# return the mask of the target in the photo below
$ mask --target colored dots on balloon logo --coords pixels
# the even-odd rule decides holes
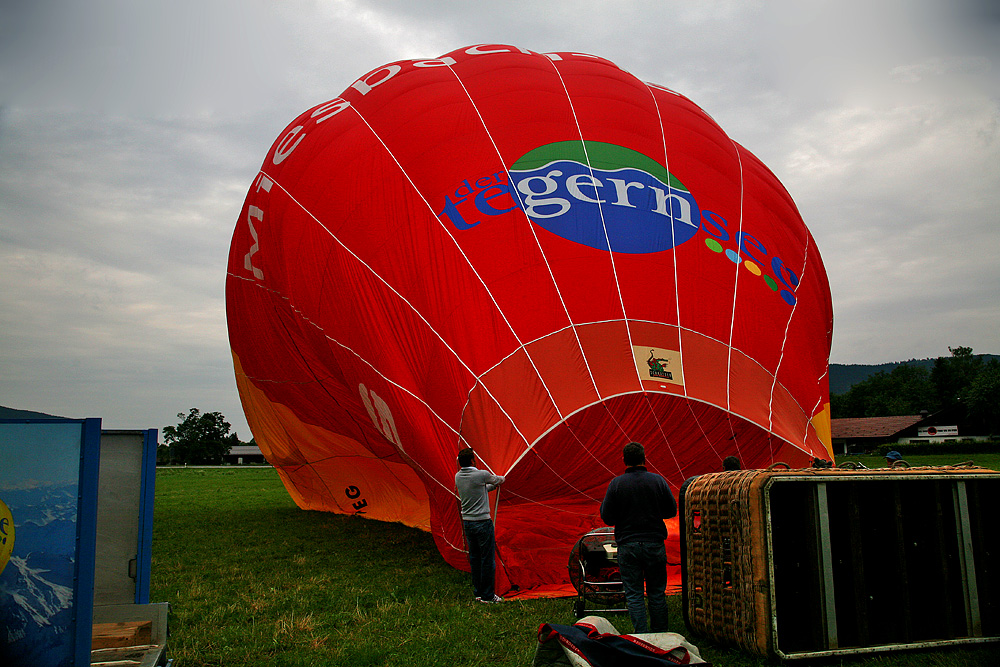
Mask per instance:
[[[771,291],[775,292],[779,292],[779,285],[771,276],[764,274],[760,266],[755,262],[748,259],[744,261],[734,249],[725,249],[716,238],[710,237],[705,239],[705,246],[714,253],[719,253],[723,254],[732,262],[738,265],[742,262],[743,266],[753,275],[762,278],[764,282]],[[781,296],[790,306],[795,304],[795,296],[786,290],[782,290]]]
[[[640,152],[614,144],[592,141],[561,141],[539,146],[523,154],[507,171],[464,178],[444,199],[435,215],[444,223],[462,232],[479,229],[482,222],[520,209],[534,224],[562,238],[603,251],[628,254],[652,254],[679,247],[696,236],[700,229],[707,231],[706,247],[764,280],[767,286],[791,306],[797,301],[792,291],[799,281],[776,256],[769,266],[789,289],[781,289],[756,261],[745,259],[739,250],[724,247],[721,242],[731,239],[725,218],[711,211],[701,209],[689,189],[661,164]],[[753,239],[752,248],[766,257],[764,245]],[[750,235],[740,232],[735,237],[743,245]]]

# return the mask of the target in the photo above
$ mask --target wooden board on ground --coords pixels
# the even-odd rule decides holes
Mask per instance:
[[[130,647],[140,645],[147,645],[151,643],[152,621],[132,621],[128,622],[100,623],[93,625],[92,650],[121,647]]]

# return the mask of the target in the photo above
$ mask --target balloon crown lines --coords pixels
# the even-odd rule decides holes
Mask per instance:
[[[634,254],[659,252],[681,246],[702,232],[705,247],[762,279],[770,290],[794,307],[800,277],[777,256],[770,254],[764,241],[739,229],[731,234],[729,219],[718,212],[700,209],[694,194],[655,160],[632,149],[607,143],[586,140],[556,142],[534,148],[513,163],[506,171],[474,175],[461,180],[443,202],[435,203],[438,218],[465,233],[480,225],[482,217],[500,216],[520,208],[532,222],[565,239],[601,250]],[[501,53],[540,54],[513,46],[479,45],[437,59],[400,61],[383,66],[359,78],[340,96],[305,113],[276,143],[271,161],[276,166],[291,156],[313,128],[352,107],[346,96],[365,96],[410,70],[454,66],[459,60]],[[541,53],[552,61],[585,60],[621,69],[611,61],[595,56],[576,53]]]

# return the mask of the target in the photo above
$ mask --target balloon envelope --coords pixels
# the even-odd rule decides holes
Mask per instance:
[[[364,75],[336,98],[303,112],[277,137],[250,189],[233,236],[227,278],[228,323],[238,387],[253,436],[299,506],[394,521],[431,531],[447,562],[468,569],[454,486],[457,450],[471,445],[481,466],[507,477],[492,499],[498,547],[498,587],[544,592],[566,585],[568,552],[582,535],[600,524],[598,507],[610,478],[623,471],[621,448],[633,439],[646,445],[648,467],[665,476],[675,491],[688,476],[720,470],[723,457],[737,455],[745,467],[804,466],[814,457],[831,458],[827,370],[832,332],[831,294],[821,257],[791,198],[773,174],[687,97],[641,81],[605,59],[581,54],[540,54],[501,44],[456,50],[436,60],[394,62]]]

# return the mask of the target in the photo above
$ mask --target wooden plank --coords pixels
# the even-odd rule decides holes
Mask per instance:
[[[961,574],[961,580],[964,584],[963,588],[965,607],[967,636],[983,637],[979,599],[978,584],[976,574],[977,570],[974,558],[972,528],[969,515],[969,502],[965,481],[958,480],[953,485],[954,499],[958,537],[958,552]]]
[[[150,644],[152,635],[152,621],[133,621],[129,622],[105,623],[93,625],[92,650],[119,647],[127,647],[142,644]]]
[[[151,645],[126,647],[93,650],[91,654],[91,667],[99,665],[104,666],[124,664],[142,664],[149,654],[161,651],[161,646]]]
[[[839,636],[836,613],[836,599],[833,572],[833,564],[830,528],[830,520],[827,485],[824,481],[815,485],[816,492],[818,553],[821,585],[820,590],[822,609],[822,616],[826,629],[825,648],[830,649],[839,648]]]

